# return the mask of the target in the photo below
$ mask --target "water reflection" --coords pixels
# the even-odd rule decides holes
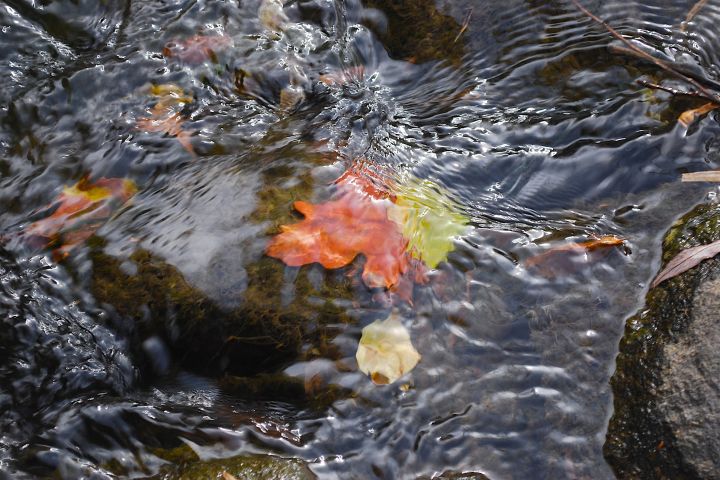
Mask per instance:
[[[303,459],[320,478],[412,478],[447,471],[478,471],[492,478],[612,478],[601,451],[611,401],[608,383],[625,317],[635,310],[658,255],[659,237],[673,219],[705,194],[702,186],[678,185],[679,173],[718,167],[717,123],[710,117],[688,132],[674,122],[684,105],[638,88],[633,81],[659,75],[648,64],[607,52],[608,36],[564,2],[292,2],[266,19],[258,17],[260,2],[135,2],[95,5],[59,1],[40,7],[13,0],[0,9],[2,89],[0,215],[7,247],[0,256],[4,321],[0,338],[0,465],[14,476],[148,476],[173,473],[172,464],[265,453]],[[293,201],[325,202],[337,194],[336,179],[362,161],[389,184],[416,177],[442,187],[471,225],[456,241],[449,257],[413,288],[412,303],[396,303],[361,281],[362,258],[346,268],[287,267],[263,254],[269,237],[298,220]],[[16,237],[61,190],[84,176],[133,179],[140,191],[60,266]],[[593,10],[648,48],[678,58],[707,77],[716,78],[718,8],[711,5],[684,32],[678,28],[690,5],[681,2],[602,2]],[[355,355],[362,328],[396,308],[423,359],[401,383],[379,388],[357,370]],[[151,85],[177,85],[189,99],[174,107],[191,148],[184,148],[175,130],[142,131],[137,125],[154,107]],[[548,257],[548,269],[529,269],[527,261],[569,243],[588,241],[607,234],[624,239],[623,248]],[[197,35],[225,38],[223,45],[199,45],[201,61],[162,50]]]

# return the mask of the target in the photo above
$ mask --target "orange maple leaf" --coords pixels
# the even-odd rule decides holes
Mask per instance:
[[[101,178],[92,183],[85,177],[73,186],[64,188],[54,203],[50,207],[58,205],[52,214],[29,225],[23,232],[31,242],[43,246],[56,245],[54,252],[56,257],[62,258],[66,256],[72,248],[88,239],[109,217],[115,208],[130,199],[137,191],[135,184],[130,180],[119,178]]]
[[[340,185],[340,195],[334,200],[316,205],[301,201],[295,202],[294,207],[306,218],[297,224],[281,226],[281,232],[271,240],[267,248],[267,255],[280,259],[289,266],[300,266],[312,263],[319,263],[326,268],[338,268],[348,265],[361,253],[366,259],[362,275],[364,283],[370,287],[394,287],[410,267],[410,259],[406,252],[407,243],[396,223],[388,219],[387,211],[392,202],[386,198],[375,198],[372,193],[381,194],[371,186],[359,187],[365,183],[358,177],[351,180],[343,175],[345,179]]]

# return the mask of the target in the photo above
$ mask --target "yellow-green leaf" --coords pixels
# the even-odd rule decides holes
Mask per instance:
[[[423,261],[429,268],[436,268],[438,264],[446,259],[449,252],[454,250],[454,239],[465,231],[469,221],[460,211],[457,205],[440,186],[429,180],[422,180],[414,179],[397,186],[395,206],[389,212],[390,218],[401,226],[403,235],[408,241],[408,250],[412,256]]]

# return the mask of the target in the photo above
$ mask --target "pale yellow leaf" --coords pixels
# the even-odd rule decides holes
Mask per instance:
[[[356,355],[359,368],[362,372],[370,376],[373,382],[377,384],[388,384],[393,383],[415,367],[421,357],[412,345],[409,333],[402,323],[398,314],[394,313],[384,320],[378,320],[363,328],[362,334]]]

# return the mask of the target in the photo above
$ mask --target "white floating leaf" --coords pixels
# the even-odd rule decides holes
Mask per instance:
[[[391,384],[415,367],[421,357],[411,343],[409,332],[401,323],[399,315],[393,313],[385,320],[374,322],[363,329],[356,356],[359,367],[362,372],[369,375],[375,384]]]

